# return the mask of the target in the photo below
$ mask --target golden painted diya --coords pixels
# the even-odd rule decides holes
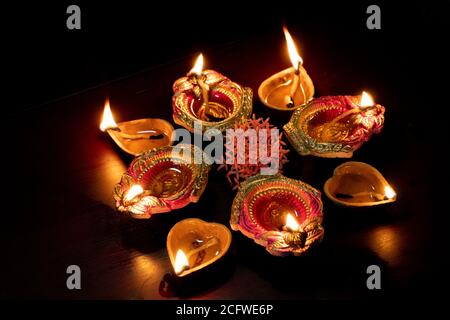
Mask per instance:
[[[133,160],[127,172],[123,174],[120,182],[115,186],[113,195],[118,211],[128,213],[134,218],[149,218],[154,214],[166,212],[184,207],[190,203],[198,201],[206,186],[210,167],[204,160],[206,156],[201,149],[193,145],[182,145],[163,147],[146,152]]]
[[[299,109],[294,112],[288,124],[284,126],[285,133],[288,139],[297,152],[302,155],[311,155],[330,158],[334,157],[347,158],[352,157],[354,151],[361,147],[363,143],[369,140],[372,134],[381,132],[384,122],[384,107],[373,102],[369,95],[364,92],[361,96],[328,96],[315,99],[302,109]]]
[[[172,100],[173,112],[173,118],[176,123],[193,132],[195,123],[201,126],[202,132],[213,128],[223,131],[228,128],[232,128],[236,122],[237,123],[250,116],[252,109],[252,89],[244,87],[232,81],[218,72],[211,70],[207,70],[203,71],[203,56],[200,54],[194,67],[186,76],[176,80],[173,86],[174,95]]]
[[[233,202],[230,223],[232,230],[238,230],[258,244],[265,247],[267,251],[273,255],[282,256],[290,254],[297,255],[302,255],[312,246],[317,243],[323,238],[324,230],[321,224],[323,219],[322,204],[320,197],[320,192],[309,185],[301,181],[285,177],[280,174],[274,175],[256,175],[246,180],[241,186]]]

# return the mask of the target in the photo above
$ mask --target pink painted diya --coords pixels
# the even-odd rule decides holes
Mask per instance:
[[[202,71],[203,65],[203,56],[200,55],[194,67],[186,76],[176,80],[173,86],[174,95],[172,101],[174,122],[193,132],[195,123],[201,124],[203,132],[209,129],[215,128],[221,131],[232,127],[237,123],[250,116],[252,109],[252,89],[242,87],[216,71],[210,70]]]
[[[116,208],[121,212],[129,213],[134,218],[150,218],[152,214],[162,213],[181,208],[192,202],[196,203],[206,187],[210,166],[204,162],[205,156],[202,150],[192,145],[178,145],[159,148],[146,152],[134,159],[126,173],[122,177],[120,183],[116,184],[113,195],[116,203]]]
[[[232,229],[241,231],[245,235],[266,248],[267,251],[273,255],[281,256],[290,254],[303,255],[313,244],[317,243],[323,238],[324,230],[321,225],[323,216],[321,196],[320,192],[309,185],[300,181],[285,177],[280,174],[275,175],[257,175],[246,180],[241,186],[236,197],[233,202],[230,223]]]
[[[335,157],[348,158],[352,157],[354,151],[358,149],[365,142],[369,140],[373,133],[379,133],[383,127],[384,121],[384,107],[373,102],[369,95],[364,92],[361,96],[328,96],[315,99],[308,104],[305,108],[296,110],[293,114],[289,122],[284,127],[287,137],[290,142],[299,154],[304,155],[313,155],[321,157]]]

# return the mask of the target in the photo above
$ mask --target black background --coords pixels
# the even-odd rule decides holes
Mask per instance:
[[[282,3],[260,4],[256,2],[223,3],[203,1],[191,2],[162,2],[155,3],[136,1],[112,3],[104,1],[59,1],[52,4],[48,2],[7,4],[2,10],[3,53],[7,53],[4,61],[6,69],[11,71],[9,84],[13,90],[6,93],[12,98],[20,93],[20,99],[13,99],[19,108],[44,103],[52,99],[112,80],[146,68],[157,66],[201,51],[205,52],[231,42],[241,41],[269,33],[279,33],[283,22],[299,30],[299,38],[314,32],[309,41],[331,43],[327,49],[336,51],[336,55],[348,58],[349,42],[361,44],[361,48],[369,48],[372,43],[371,52],[354,52],[350,59],[368,60],[369,67],[375,68],[393,64],[398,68],[420,74],[439,71],[428,68],[433,62],[444,56],[440,49],[445,43],[448,2],[377,2],[382,8],[382,29],[370,33],[366,27],[366,9],[372,2],[351,2],[287,1]],[[66,8],[71,4],[80,5],[82,12],[82,29],[75,31],[66,29]],[[404,76],[403,81],[412,81]]]
[[[445,82],[445,53],[443,46],[448,39],[448,3],[379,3],[382,13],[382,30],[366,29],[366,7],[373,2],[319,2],[293,1],[265,3],[223,2],[146,3],[129,1],[119,3],[79,1],[5,5],[2,9],[2,51],[6,87],[3,98],[7,132],[14,133],[5,142],[7,164],[4,179],[6,187],[26,189],[18,193],[6,192],[2,235],[4,247],[2,298],[166,298],[148,288],[144,289],[117,283],[127,279],[126,272],[134,268],[130,254],[164,260],[165,235],[172,225],[184,217],[198,216],[209,221],[229,222],[227,211],[234,196],[220,172],[212,172],[209,188],[200,202],[172,216],[156,217],[144,222],[117,216],[107,196],[115,181],[103,181],[101,154],[117,153],[125,166],[131,161],[95,130],[104,98],[111,96],[121,120],[147,116],[171,119],[170,109],[171,83],[188,70],[197,53],[204,52],[208,66],[256,90],[263,78],[289,65],[281,28],[285,22],[298,42],[305,64],[315,83],[317,95],[356,94],[367,88],[387,110],[385,129],[381,135],[373,137],[355,156],[355,160],[365,161],[379,168],[399,191],[399,199],[394,205],[374,210],[347,212],[324,199],[326,237],[321,247],[306,259],[274,259],[246,238],[235,232],[226,275],[211,286],[204,279],[196,290],[173,294],[170,298],[261,298],[268,299],[413,298],[434,296],[436,287],[444,287],[438,274],[443,268],[445,234],[434,226],[443,216],[436,209],[440,200],[435,179],[447,175],[447,170],[439,167],[435,154],[442,146],[435,137],[445,137],[445,127],[439,125],[446,113],[434,100]],[[344,161],[298,156],[292,149],[286,175],[303,180],[320,189],[334,167]],[[65,287],[65,266],[72,263],[88,268],[85,290],[70,293]],[[381,293],[365,290],[364,265],[380,264],[386,272]],[[67,30],[65,9],[71,4],[81,5],[82,30]],[[274,124],[281,126],[287,119],[272,113],[255,101],[257,115],[272,116]],[[284,270],[299,272],[299,279],[286,281]],[[369,240],[378,234],[386,238],[373,248]],[[137,270],[136,283],[146,279],[147,271]],[[92,190],[101,190],[101,201],[90,196]],[[60,121],[69,121],[68,129],[63,129]],[[223,286],[232,278],[235,286]]]

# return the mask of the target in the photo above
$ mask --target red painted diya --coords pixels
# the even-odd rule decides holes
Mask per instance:
[[[363,143],[369,140],[373,133],[379,133],[383,127],[385,110],[383,106],[374,103],[364,91],[362,96],[329,96],[316,99],[309,103],[305,108],[296,110],[288,124],[283,127],[285,131],[288,139],[299,154],[304,155],[313,155],[321,157],[337,157],[348,158],[352,157],[354,151],[361,147]]]
[[[174,122],[193,132],[195,123],[201,124],[203,132],[211,128],[215,128],[221,131],[232,127],[243,119],[248,118],[252,110],[252,91],[250,88],[242,87],[216,71],[210,70],[202,71],[203,61],[203,57],[200,55],[195,66],[186,77],[182,77],[176,81],[173,86],[174,95],[172,101]]]
[[[206,187],[210,166],[203,161],[204,157],[202,150],[192,145],[177,145],[155,149],[144,153],[135,159],[114,189],[114,197],[117,209],[121,212],[129,213],[133,218],[150,218],[152,214],[162,213],[181,208],[192,202],[196,203]]]
[[[231,228],[236,231],[238,230],[259,244],[265,247],[267,251],[273,255],[281,256],[290,254],[302,255],[313,245],[317,243],[323,238],[324,230],[321,225],[323,216],[320,192],[309,185],[300,181],[285,177],[280,174],[274,175],[257,175],[246,180],[241,186],[232,206],[232,212],[230,222]]]

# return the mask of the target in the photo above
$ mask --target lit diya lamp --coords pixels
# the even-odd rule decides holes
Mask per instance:
[[[241,186],[233,202],[230,222],[232,230],[238,230],[259,244],[265,247],[267,251],[273,255],[281,256],[290,254],[302,255],[313,245],[317,243],[323,238],[324,230],[321,225],[323,216],[322,209],[322,202],[320,198],[320,192],[309,185],[300,181],[284,177],[280,174],[274,175],[257,175],[246,180]]]
[[[379,133],[383,127],[385,110],[383,106],[374,103],[371,96],[364,92],[359,96],[328,96],[315,99],[305,107],[294,112],[288,124],[284,126],[287,138],[300,155],[313,155],[321,157],[336,157],[347,158],[352,157],[354,151],[358,149],[364,142],[369,140],[373,133]]]
[[[212,70],[203,70],[203,55],[200,54],[196,61],[195,65],[187,75],[175,81],[173,88],[174,93],[172,102],[173,108],[173,116],[175,123],[180,125],[193,132],[195,122],[201,123],[203,132],[214,127],[221,131],[231,127],[245,118],[248,118],[252,110],[252,89],[243,87],[217,72]]]
[[[261,83],[258,92],[259,97],[263,104],[271,108],[284,111],[290,111],[303,106],[313,98],[314,92],[314,87],[311,79],[303,66],[303,60],[297,50],[293,39],[287,29],[284,26],[283,30],[286,38],[289,55],[292,65],[293,66],[273,75]]]
[[[181,208],[192,202],[197,203],[206,186],[210,167],[205,161],[194,161],[194,159],[205,159],[202,150],[192,145],[179,145],[158,148],[144,153],[134,159],[127,171],[122,177],[120,182],[114,188],[114,197],[117,209],[121,212],[128,213],[134,218],[150,218],[152,214],[162,213]]]
[[[217,223],[209,223],[196,218],[189,218],[181,221],[174,225],[167,236],[167,251],[176,276],[183,277],[191,273],[207,267],[224,256],[228,250],[230,245],[232,236],[230,230],[224,225]]]
[[[109,101],[108,99],[105,103],[102,120],[100,126],[101,131],[106,131],[119,147],[125,152],[134,156],[141,154],[145,151],[164,146],[168,146],[172,144],[172,134],[174,129],[171,124],[164,120],[153,118],[141,119],[124,122],[116,123],[111,110]]]
[[[372,206],[390,203],[396,201],[396,193],[380,172],[372,166],[362,162],[346,162],[335,169],[332,177],[325,182],[324,189],[326,196],[334,202],[341,205],[355,207]]]

